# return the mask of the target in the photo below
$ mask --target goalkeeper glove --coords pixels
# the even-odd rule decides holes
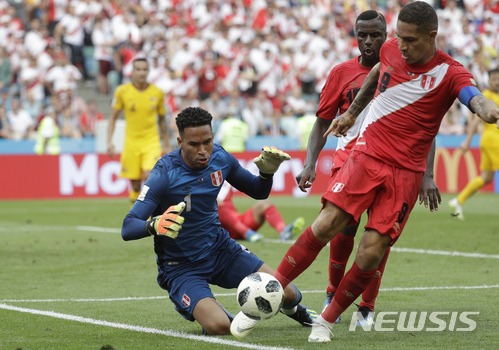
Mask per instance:
[[[264,174],[273,175],[278,169],[280,165],[283,161],[292,159],[288,154],[274,147],[263,146],[261,153],[258,157],[254,158],[253,162],[256,164],[260,171],[260,173]]]
[[[178,235],[184,221],[184,217],[180,216],[186,205],[185,202],[181,202],[178,204],[170,207],[161,215],[155,217],[146,223],[147,230],[150,235],[165,236],[175,239]]]

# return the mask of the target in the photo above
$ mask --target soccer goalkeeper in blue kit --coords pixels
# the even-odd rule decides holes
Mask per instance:
[[[264,147],[260,156],[253,160],[261,172],[258,177],[241,167],[235,157],[213,142],[212,117],[210,113],[198,107],[187,107],[177,116],[176,123],[179,131],[178,144],[180,148],[162,157],[156,164],[147,180],[139,197],[123,221],[122,238],[127,241],[153,236],[158,268],[157,282],[167,292],[176,309],[187,320],[196,321],[201,325],[205,334],[218,335],[232,334],[240,338],[246,336],[256,323],[240,312],[235,317],[216,301],[209,285],[217,285],[224,288],[236,288],[244,277],[257,271],[273,274],[273,270],[255,255],[232,239],[227,231],[221,227],[218,219],[216,198],[225,179],[237,189],[256,199],[266,199],[270,193],[274,174],[282,162],[291,159],[289,155],[275,148]],[[297,288],[291,284],[285,290],[285,297],[282,312],[305,326],[310,326],[317,314],[300,304],[301,294]]]

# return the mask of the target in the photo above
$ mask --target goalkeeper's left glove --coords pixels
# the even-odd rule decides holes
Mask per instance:
[[[166,236],[175,239],[178,235],[184,221],[184,217],[180,216],[186,205],[185,202],[181,202],[178,204],[170,207],[161,215],[155,217],[151,220],[147,222],[146,226],[147,232],[151,235]]]
[[[290,160],[291,158],[288,154],[274,147],[263,146],[261,153],[258,157],[254,158],[253,162],[256,164],[259,169],[261,174],[273,175],[278,169],[280,165],[283,161]]]

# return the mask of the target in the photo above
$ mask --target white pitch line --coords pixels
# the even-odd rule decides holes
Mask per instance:
[[[108,228],[89,226],[76,226],[76,230],[85,231],[97,232],[108,233],[121,233],[121,230],[116,228]]]
[[[263,350],[293,350],[292,348],[265,346],[257,344],[244,343],[236,341],[228,340],[207,336],[200,336],[192,335],[187,333],[169,330],[164,330],[152,328],[105,321],[84,317],[67,314],[59,313],[51,311],[47,311],[17,307],[4,304],[0,304],[0,309],[2,309],[51,317],[61,319],[102,326],[128,330],[146,333],[163,335],[171,337],[180,338],[209,343],[218,344],[250,349]]]
[[[472,253],[453,251],[431,250],[412,248],[396,247],[392,247],[391,252],[413,253],[420,254],[437,255],[457,257],[483,258],[488,259],[499,259],[499,255],[495,254]],[[87,232],[116,233],[120,233],[122,231],[118,228],[112,228],[89,226],[85,226],[68,227],[57,227],[43,226],[37,227],[37,231],[61,230],[59,229],[68,230],[75,230]],[[293,244],[295,240],[290,240],[282,241],[278,239],[264,239],[263,242],[284,244]],[[33,228],[26,227],[24,228],[20,227],[16,227],[16,231],[31,231]],[[9,231],[12,229],[0,227],[0,231]]]
[[[18,302],[22,303],[37,302],[102,302],[125,301],[148,300],[166,299],[170,297],[167,296],[153,296],[149,297],[133,297],[98,299],[93,298],[83,299],[6,299],[0,300],[1,303],[8,302]],[[476,286],[440,286],[418,287],[404,287],[380,288],[380,291],[386,292],[395,291],[415,291],[438,290],[462,290],[485,289],[499,288],[499,285],[480,285]],[[235,292],[230,293],[215,293],[214,297],[236,296]],[[324,293],[324,290],[312,290],[308,291],[301,291],[302,294],[311,294]]]
[[[495,255],[478,253],[471,253],[452,251],[431,250],[419,249],[410,248],[396,247],[392,247],[391,252],[395,251],[396,252],[406,252],[411,253],[428,254],[433,255],[456,256],[463,257],[484,258],[499,259],[499,255]]]
[[[480,258],[499,259],[499,255],[489,254],[476,253],[472,253],[453,251],[429,250],[413,248],[396,247],[392,247],[390,252],[400,252],[411,253],[424,254],[435,255],[452,256],[465,257]],[[262,242],[275,243],[284,243],[293,244],[295,241],[291,240],[282,241],[278,239],[263,239]]]

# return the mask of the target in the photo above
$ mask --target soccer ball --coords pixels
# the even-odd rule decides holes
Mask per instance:
[[[237,301],[242,312],[247,316],[255,320],[268,319],[274,316],[279,312],[284,300],[284,292],[282,287],[278,280],[270,274],[261,272],[257,272],[249,275],[242,280],[237,289]]]

